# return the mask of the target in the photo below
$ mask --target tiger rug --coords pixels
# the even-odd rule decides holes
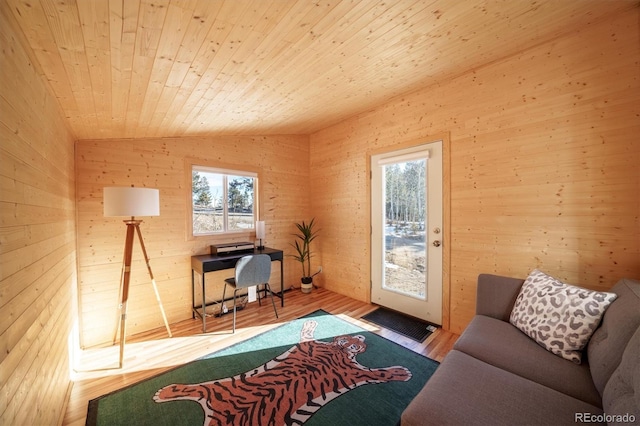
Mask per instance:
[[[158,390],[153,398],[157,404],[177,400],[189,400],[198,403],[204,411],[204,425],[302,425],[323,406],[338,397],[360,386],[395,381],[409,381],[413,375],[407,368],[400,366],[381,368],[369,368],[362,365],[355,359],[357,355],[366,351],[363,335],[344,335],[335,337],[331,342],[316,341],[313,336],[317,325],[316,320],[307,320],[301,328],[300,341],[288,350],[257,368],[235,376],[196,384],[171,384]]]

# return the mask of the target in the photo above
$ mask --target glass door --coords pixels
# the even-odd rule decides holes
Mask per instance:
[[[371,156],[372,184],[372,302],[438,324],[442,322],[442,207],[442,142],[436,142],[409,149]]]

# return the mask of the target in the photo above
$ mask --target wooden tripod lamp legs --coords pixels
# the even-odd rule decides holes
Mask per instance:
[[[119,329],[120,331],[120,340],[119,369],[123,366],[124,349],[126,337],[126,325],[127,305],[129,292],[132,254],[133,249],[134,231],[138,236],[154,291],[169,337],[173,337],[166,317],[166,316],[152,271],[140,229],[141,220],[135,220],[133,219],[124,221],[127,226],[122,273],[121,277],[120,298],[119,311],[120,309],[119,322],[119,327],[117,324],[114,336],[114,345]]]
[[[159,293],[157,286],[150,264],[150,260],[147,254],[144,242],[139,225],[136,225],[137,235],[138,235],[142,250],[145,260],[148,271],[152,284],[155,294],[157,303],[158,303],[165,326],[170,338],[172,335],[166,316]]]

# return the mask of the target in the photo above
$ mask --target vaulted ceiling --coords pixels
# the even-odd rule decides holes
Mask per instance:
[[[134,138],[216,134],[308,134],[375,107],[399,95],[440,82],[589,25],[620,9],[634,7],[632,1],[576,0],[242,0],[3,0],[9,3],[42,71],[78,139]]]

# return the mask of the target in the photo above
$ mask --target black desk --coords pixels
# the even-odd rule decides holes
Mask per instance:
[[[279,293],[273,293],[281,299],[281,306],[284,306],[284,286],[283,263],[283,251],[266,247],[261,250],[256,248],[252,251],[243,251],[239,253],[216,255],[197,255],[191,257],[192,279],[192,319],[196,316],[201,317],[203,324],[203,332],[206,332],[206,315],[205,311],[206,307],[217,303],[218,302],[206,303],[205,292],[205,273],[210,272],[234,268],[237,262],[241,257],[253,254],[265,254],[269,255],[272,261],[280,261],[281,288]],[[195,272],[200,274],[202,278],[202,302],[200,306],[196,306],[195,301]],[[202,313],[197,310],[202,308]]]

